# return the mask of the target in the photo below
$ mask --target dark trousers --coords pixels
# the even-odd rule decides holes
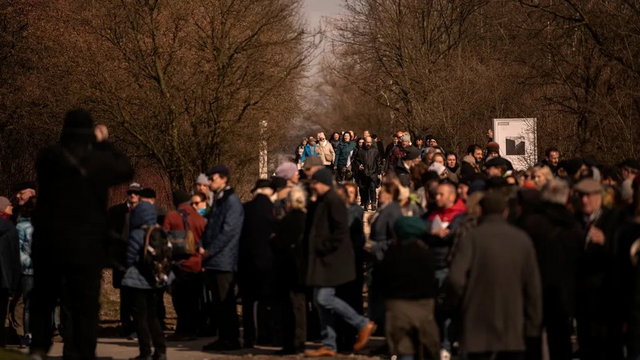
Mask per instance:
[[[34,284],[30,315],[30,326],[33,336],[31,348],[32,353],[47,354],[52,344],[52,314],[59,300],[61,304],[61,310],[64,320],[62,335],[64,339],[64,345],[63,349],[64,359],[77,359],[88,360],[95,359],[96,342],[98,329],[99,297],[101,274],[100,267],[91,265],[57,264],[50,264],[34,261]]]
[[[131,288],[132,308],[134,320],[138,337],[140,356],[147,356],[151,355],[151,345],[153,345],[156,354],[166,354],[166,346],[164,337],[157,311],[158,297],[163,295],[162,289],[135,289]]]
[[[8,311],[9,297],[9,292],[5,289],[0,289],[0,347],[4,347],[6,344],[6,333],[5,322],[7,315]]]
[[[121,327],[122,335],[127,336],[135,331],[135,325],[133,320],[132,307],[132,301],[131,288],[126,287],[122,287],[119,289],[120,297],[120,304],[119,311]]]
[[[335,173],[336,182],[343,182],[349,180],[350,175],[350,170],[344,165],[338,165],[337,168],[336,175]]]
[[[282,325],[283,350],[299,351],[303,350],[306,338],[306,293],[294,290],[280,293],[279,302]]]
[[[212,296],[212,303],[214,317],[217,319],[219,341],[236,345],[239,340],[239,321],[236,309],[235,286],[235,274],[231,272],[225,272],[213,270],[205,270],[205,285]]]
[[[525,360],[525,352],[488,352],[486,353],[473,353],[467,355],[467,359],[472,360]]]
[[[370,204],[374,205],[377,203],[376,192],[376,181],[370,177],[363,175],[359,182],[359,189],[361,201],[361,206],[365,206]]]
[[[200,273],[187,272],[177,269],[173,273],[177,276],[172,286],[172,299],[177,317],[176,333],[181,335],[190,336],[194,336],[197,334],[200,314],[199,313],[199,299],[202,285]]]
[[[554,294],[554,290],[550,289],[545,289],[544,298],[544,312],[543,325],[546,329],[550,360],[568,360],[572,359],[572,346],[571,341],[572,325],[570,312],[563,304],[562,297],[558,296],[560,294]]]

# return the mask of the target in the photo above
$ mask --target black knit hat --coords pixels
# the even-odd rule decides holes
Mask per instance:
[[[314,181],[319,182],[328,186],[333,187],[333,176],[332,172],[328,169],[324,168],[317,171],[313,174],[312,179]]]
[[[145,198],[151,199],[155,199],[156,197],[156,191],[153,189],[149,188],[145,188],[140,191],[140,197]]]
[[[173,192],[172,197],[173,203],[175,207],[177,207],[182,204],[186,203],[190,201],[191,197],[186,191],[182,190],[177,190]]]
[[[408,161],[413,160],[414,160],[420,157],[420,150],[413,146],[409,146],[404,149],[406,154],[405,155],[403,158],[403,159]]]

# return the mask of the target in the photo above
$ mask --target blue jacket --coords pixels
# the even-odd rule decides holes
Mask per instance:
[[[222,192],[215,199],[208,218],[208,222],[202,237],[202,246],[209,255],[203,261],[203,266],[205,269],[229,272],[233,272],[237,271],[237,267],[239,252],[239,241],[242,229],[244,214],[244,210],[239,198],[234,192],[232,188],[228,187]]]
[[[126,262],[127,270],[122,281],[123,286],[141,289],[150,289],[152,288],[146,279],[140,273],[136,265],[140,262],[144,244],[146,231],[141,227],[145,225],[153,225],[157,223],[157,214],[155,206],[142,200],[130,213],[130,232],[126,254]]]
[[[305,144],[304,152],[303,154],[305,159],[312,156],[319,156],[319,154],[317,151],[317,144],[312,146],[313,145],[308,144],[306,146]]]

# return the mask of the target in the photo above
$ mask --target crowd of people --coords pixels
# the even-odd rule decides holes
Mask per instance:
[[[271,178],[256,180],[251,199],[243,204],[232,188],[234,176],[226,165],[217,165],[198,177],[192,190],[173,192],[173,209],[164,212],[155,202],[155,191],[130,182],[126,201],[107,209],[107,188],[131,180],[134,174],[127,159],[109,144],[107,129],[93,124],[89,114],[80,110],[67,114],[60,143],[44,150],[37,161],[37,183],[21,183],[9,198],[0,197],[0,318],[4,320],[22,298],[21,343],[30,347],[33,359],[46,357],[54,330],[59,326],[67,359],[95,359],[101,269],[113,268],[113,285],[120,290],[120,319],[123,336],[139,339],[139,359],[166,359],[167,342],[217,336],[203,351],[225,351],[264,345],[281,346],[278,355],[301,354],[311,358],[362,351],[374,333],[384,334],[387,344],[372,352],[404,359],[540,359],[546,351],[550,359],[640,359],[640,162],[631,159],[614,166],[604,166],[589,158],[562,159],[558,149],[548,148],[542,161],[528,169],[514,169],[495,142],[469,146],[462,156],[446,151],[434,137],[396,132],[387,146],[375,134],[347,132],[304,138],[290,160],[278,165]],[[165,338],[163,293],[170,292],[178,320],[173,334]],[[170,263],[160,256],[165,248],[158,244],[172,244]],[[304,349],[307,340],[320,340],[320,348]],[[60,304],[59,320],[54,314]]]

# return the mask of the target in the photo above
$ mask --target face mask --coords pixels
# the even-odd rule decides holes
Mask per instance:
[[[197,209],[197,211],[200,215],[204,216],[206,213],[206,207],[204,208]]]

